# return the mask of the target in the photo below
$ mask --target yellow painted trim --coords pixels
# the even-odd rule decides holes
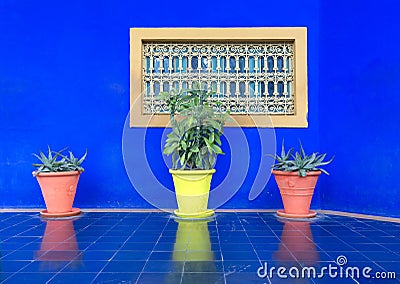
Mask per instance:
[[[243,127],[289,127],[304,128],[308,127],[307,115],[308,111],[307,55],[307,27],[268,28],[264,27],[257,28],[130,28],[130,127],[166,127],[169,122],[169,116],[160,114],[154,115],[144,115],[142,111],[142,75],[143,66],[142,57],[142,43],[148,41],[164,41],[168,40],[175,41],[248,41],[271,40],[281,41],[284,40],[294,41],[295,71],[294,87],[295,89],[295,115],[232,115],[232,122],[227,124],[228,127],[242,126]]]

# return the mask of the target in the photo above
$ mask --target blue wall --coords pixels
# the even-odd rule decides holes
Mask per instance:
[[[358,6],[348,8],[349,3],[338,4],[334,1],[286,1],[285,13],[273,13],[280,10],[280,1],[253,1],[250,6],[242,1],[233,6],[230,1],[202,1],[203,12],[198,12],[198,2],[182,1],[152,1],[152,8],[134,1],[17,1],[5,0],[0,2],[0,132],[0,208],[43,207],[44,203],[38,185],[30,173],[33,169],[30,164],[35,161],[31,153],[47,147],[61,148],[67,144],[78,156],[88,147],[89,155],[85,164],[86,171],[81,178],[75,204],[80,207],[152,208],[134,189],[125,170],[122,152],[122,137],[125,120],[129,110],[129,27],[245,27],[268,26],[308,26],[309,129],[276,129],[277,144],[284,138],[287,145],[297,145],[300,137],[306,149],[326,151],[336,155],[335,163],[328,168],[332,173],[331,177],[321,176],[312,207],[389,215],[400,215],[394,205],[397,187],[394,183],[394,162],[400,152],[394,147],[396,140],[394,119],[383,117],[398,103],[394,91],[398,79],[387,72],[396,70],[398,59],[394,44],[390,46],[388,34],[395,31],[396,22],[391,23],[390,31],[378,35],[378,27],[390,20],[393,12],[373,13],[377,7],[362,6],[366,11],[357,12],[357,17],[351,14]],[[279,208],[283,206],[275,183],[272,179],[258,198],[250,202],[248,195],[261,161],[259,139],[254,129],[245,129],[251,149],[250,166],[245,182],[234,197],[223,208]],[[165,164],[160,163],[160,129],[150,129],[147,134],[149,151],[148,162],[158,174],[161,184],[172,186]],[[228,155],[219,160],[214,184],[223,179],[230,148],[226,148]],[[374,47],[370,46],[357,35],[373,37]],[[383,191],[390,194],[379,199],[373,193]],[[356,45],[363,42],[365,46],[347,46],[347,40]],[[390,57],[381,55],[381,49],[390,52]],[[146,161],[136,161],[138,167]],[[131,147],[139,145],[133,140]],[[340,113],[332,114],[340,108]],[[356,198],[356,203],[348,204]]]
[[[399,39],[397,35],[400,27],[398,19],[398,1],[322,1],[320,23],[320,50],[319,71],[320,75],[319,96],[320,137],[322,150],[335,154],[336,158],[334,164],[330,167],[332,175],[321,182],[322,194],[322,207],[328,209],[393,216],[400,216],[399,198],[400,194],[400,185],[396,182],[398,175],[400,154],[399,115],[400,97],[398,93],[400,80],[399,71],[400,66]]]

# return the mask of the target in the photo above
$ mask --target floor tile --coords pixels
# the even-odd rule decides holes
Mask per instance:
[[[337,283],[344,284],[356,284],[360,282],[356,282],[354,279],[348,278],[342,278],[338,279],[337,277],[335,278],[331,278],[327,276],[320,278],[312,279],[312,282],[316,284],[339,284]],[[360,283],[365,283],[363,282],[362,282]]]
[[[177,283],[181,283],[182,273],[149,273],[143,272],[145,273],[141,273],[136,283],[140,284],[144,284],[149,283],[149,284],[162,283]],[[204,282],[204,284],[206,283],[208,282]]]
[[[161,272],[163,273],[168,272],[175,273],[179,273],[183,271],[184,263],[183,261],[148,261],[145,265],[143,271],[143,272],[150,273],[157,273]]]
[[[61,273],[74,273],[81,272],[79,273],[90,272],[97,272],[102,270],[108,262],[106,261],[83,261],[81,262],[72,262],[70,263],[62,269]]]
[[[386,271],[391,272],[396,272],[396,275],[400,276],[400,261],[381,261],[377,262],[378,265],[386,270]]]
[[[2,261],[19,261],[23,260],[28,261],[32,261],[34,260],[39,256],[34,252],[30,250],[17,250],[6,255],[1,258]]]
[[[45,283],[52,278],[56,274],[48,273],[16,273],[7,279],[7,280],[1,283],[5,284],[9,284],[34,283]]]
[[[2,260],[0,263],[2,272],[16,272],[27,266],[28,266],[33,262],[29,261],[22,261]]]
[[[119,249],[122,250],[135,250],[140,251],[140,250],[144,251],[148,251],[152,250],[155,245],[155,244],[150,242],[142,243],[133,243],[127,242]]]
[[[102,272],[130,272],[134,273],[137,272],[141,272],[145,264],[145,261],[111,261],[103,268]]]
[[[70,263],[70,261],[56,261],[50,260],[52,261],[35,261],[30,263],[24,267],[21,271],[22,272],[47,272],[51,273],[54,272],[54,273],[58,272],[64,268],[64,267]]]
[[[375,252],[371,251],[363,251],[362,253],[369,259],[373,261],[400,261],[400,255],[393,252],[387,251],[379,251]]]
[[[205,272],[209,273],[214,272],[224,272],[224,267],[222,261],[186,261],[184,265],[184,273],[197,272]]]
[[[249,243],[243,243],[239,244],[231,243],[224,243],[220,245],[221,251],[247,251],[254,250],[253,245]]]
[[[258,261],[258,258],[254,251],[224,251],[223,253],[222,251],[223,260],[253,260]]]
[[[186,251],[174,252],[163,252],[153,251],[149,257],[149,261],[161,261],[174,260],[174,259],[173,255],[178,253],[180,255],[175,258],[180,259],[180,261],[183,261],[186,257]]]
[[[184,244],[166,243],[157,243],[154,248],[154,251],[186,251],[187,249],[187,244],[183,243]]]
[[[238,284],[249,283],[253,283],[257,284],[257,283],[261,284],[272,283],[276,283],[274,282],[270,282],[269,279],[265,278],[261,278],[256,275],[258,274],[253,272],[251,273],[241,273],[239,274],[235,272],[227,272],[229,273],[225,273],[226,284]]]
[[[261,263],[258,261],[224,261],[224,270],[226,275],[241,273],[251,273],[256,274],[258,269],[261,267]]]
[[[97,274],[95,273],[58,273],[47,283],[50,284],[57,284],[74,283],[78,281],[78,279],[80,283],[91,283],[95,278]]]
[[[120,283],[129,284],[136,283],[137,280],[139,276],[139,273],[99,273],[92,283],[93,284],[122,284]]]
[[[118,251],[114,256],[112,259],[113,261],[116,260],[146,260],[148,259],[150,255],[150,251],[131,251],[125,250],[123,251]]]
[[[125,244],[122,242],[114,242],[116,243],[110,242],[97,242],[97,241],[87,248],[90,250],[118,250]]]
[[[202,284],[207,283],[220,284],[224,284],[225,282],[225,278],[223,273],[184,273],[182,279],[182,284]]]
[[[347,266],[370,267],[376,272],[398,272],[397,279],[360,279],[361,283],[393,283],[400,284],[400,248],[400,225],[395,223],[321,214],[320,218],[309,222],[298,222],[278,220],[275,213],[256,212],[240,213],[217,213],[215,221],[211,221],[205,226],[183,226],[167,213],[90,212],[72,220],[57,220],[57,223],[42,222],[36,213],[0,213],[0,236],[1,244],[0,267],[0,282],[9,279],[5,283],[44,283],[50,279],[50,283],[68,283],[72,281],[83,283],[165,283],[275,283],[291,283],[291,279],[279,279],[274,272],[270,278],[259,278],[256,271],[261,267],[260,263],[267,263],[270,267],[301,268],[311,267],[321,269],[329,264],[336,265],[337,257],[346,257]],[[357,283],[351,279],[329,279],[325,274],[323,279],[302,279],[301,283]],[[199,236],[197,229],[201,229],[203,235]]]
[[[0,272],[0,283],[3,283],[1,282],[7,279],[15,273],[11,272]]]
[[[190,251],[184,252],[182,253],[186,253],[186,258],[185,256],[186,261],[198,261],[196,260],[205,261],[209,261],[211,260],[218,261],[222,260],[222,257],[221,252],[217,251],[213,250],[215,251]],[[173,253],[175,254],[173,255],[181,253],[182,252],[178,251]]]
[[[330,259],[335,261],[340,257],[341,257],[345,256],[348,263],[354,262],[365,261],[370,261],[370,259],[364,254],[358,251],[354,251],[350,252],[346,252],[342,253],[334,252],[328,252],[328,255],[332,258]]]
[[[97,250],[94,250],[90,251],[86,251],[82,252],[82,259],[85,261],[99,260],[97,261],[106,260],[110,260],[113,256],[115,253],[115,251],[108,251],[110,250],[104,251],[100,250],[96,251]]]

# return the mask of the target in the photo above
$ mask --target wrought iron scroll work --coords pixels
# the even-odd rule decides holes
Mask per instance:
[[[294,62],[294,42],[194,42],[143,42],[142,57],[143,62],[142,79],[142,86],[144,90],[143,109],[143,114],[162,114],[167,112],[166,104],[158,97],[160,92],[191,87],[195,81],[202,82],[217,92],[212,99],[221,102],[221,110],[230,110],[231,114],[270,115],[295,115]]]

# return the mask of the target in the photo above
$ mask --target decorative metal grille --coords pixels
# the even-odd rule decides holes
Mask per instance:
[[[294,74],[294,42],[253,42],[249,43],[241,42],[160,42],[144,42],[142,55],[143,63],[143,69],[142,76],[145,93],[143,101],[143,114],[167,113],[167,109],[164,103],[158,96],[160,92],[183,88],[190,88],[194,82],[201,82],[216,91],[213,99],[221,102],[221,109],[228,110],[233,114],[263,114],[294,115],[295,111]]]

